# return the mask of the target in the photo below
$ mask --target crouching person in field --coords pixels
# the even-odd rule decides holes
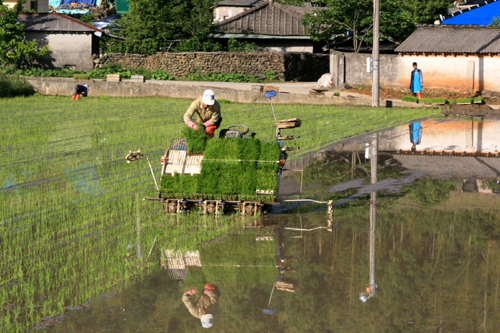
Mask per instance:
[[[84,97],[87,97],[89,87],[88,84],[83,84],[85,85],[76,85],[72,87],[72,95],[71,100],[74,100],[76,97],[76,100],[79,100],[80,95]]]
[[[221,108],[219,102],[215,100],[215,96],[213,90],[205,90],[203,97],[194,100],[184,115],[183,120],[187,126],[197,131],[199,130],[199,126],[190,119],[196,114],[197,116],[197,122],[202,122],[205,127],[205,131],[210,138],[213,138],[215,130],[220,127],[222,121],[221,112]]]

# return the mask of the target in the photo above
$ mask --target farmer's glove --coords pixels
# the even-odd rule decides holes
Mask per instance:
[[[202,124],[206,127],[212,126],[211,122],[210,121],[206,121],[206,122]]]
[[[190,290],[185,292],[185,295],[190,296],[197,293],[197,289],[192,289]]]
[[[188,121],[187,126],[192,128],[193,130],[198,131],[199,129],[199,128],[194,122],[190,121]]]

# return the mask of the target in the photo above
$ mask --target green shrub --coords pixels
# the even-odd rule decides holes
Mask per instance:
[[[35,92],[34,88],[32,87],[26,79],[15,76],[0,74],[0,98],[3,97],[28,96],[33,95]]]
[[[334,96],[340,96],[340,92],[336,91],[335,93],[334,91]]]
[[[264,76],[265,74],[266,80],[276,80],[277,78],[276,72],[273,70],[269,70],[271,71],[263,72]]]
[[[73,77],[75,79],[88,79],[89,77],[89,75],[87,74],[74,74]]]
[[[230,38],[227,43],[228,51],[231,52],[253,52],[257,50],[257,46],[256,43],[243,41],[242,43],[234,38]]]
[[[222,73],[218,74],[214,73],[203,74],[199,71],[195,72],[187,73],[186,77],[188,80],[195,81],[204,81],[227,82],[258,82],[259,80],[252,75],[236,73]]]
[[[174,80],[174,77],[169,74],[170,73],[165,72],[160,69],[158,69],[151,72],[151,79],[158,80]]]
[[[208,136],[205,130],[205,126],[200,122],[196,125],[198,125],[200,130],[196,131],[189,127],[184,127],[182,131],[182,135],[186,138],[187,142],[187,148],[188,154],[202,154],[205,149],[206,144]]]

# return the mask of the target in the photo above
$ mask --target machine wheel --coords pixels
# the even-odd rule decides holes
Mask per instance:
[[[168,202],[164,204],[164,211],[167,213],[175,213],[177,208],[177,203],[172,201],[166,201]]]

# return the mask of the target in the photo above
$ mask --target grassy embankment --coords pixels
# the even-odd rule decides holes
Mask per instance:
[[[146,161],[127,164],[124,159],[129,150],[142,149],[150,158],[158,174],[160,158],[172,138],[177,137],[184,125],[178,121],[189,105],[189,100],[119,98],[113,99],[86,98],[74,103],[69,98],[36,96],[27,98],[1,99],[0,151],[3,157],[0,169],[0,250],[2,257],[0,264],[0,331],[25,331],[32,324],[64,312],[65,307],[83,304],[118,285],[138,280],[152,269],[158,269],[157,262],[159,258],[158,244],[169,242],[167,238],[173,227],[165,227],[165,217],[158,210],[159,204],[139,200],[156,192]],[[298,117],[303,119],[303,126],[286,134],[302,135],[297,143],[304,148],[302,152],[312,150],[341,139],[388,127],[430,115],[436,111],[424,109],[393,109],[347,108],[320,106],[280,106],[275,107],[279,119]],[[223,108],[224,126],[241,123],[247,124],[260,140],[272,140],[274,133],[274,121],[268,105],[225,104]],[[142,262],[137,258],[138,248],[142,248]],[[148,254],[156,236],[156,244],[149,258]],[[139,233],[137,227],[137,215],[141,216]]]
[[[4,75],[0,73],[0,98],[12,97],[21,96],[29,96],[35,93],[34,89],[24,78],[20,78],[16,76],[12,75]]]

